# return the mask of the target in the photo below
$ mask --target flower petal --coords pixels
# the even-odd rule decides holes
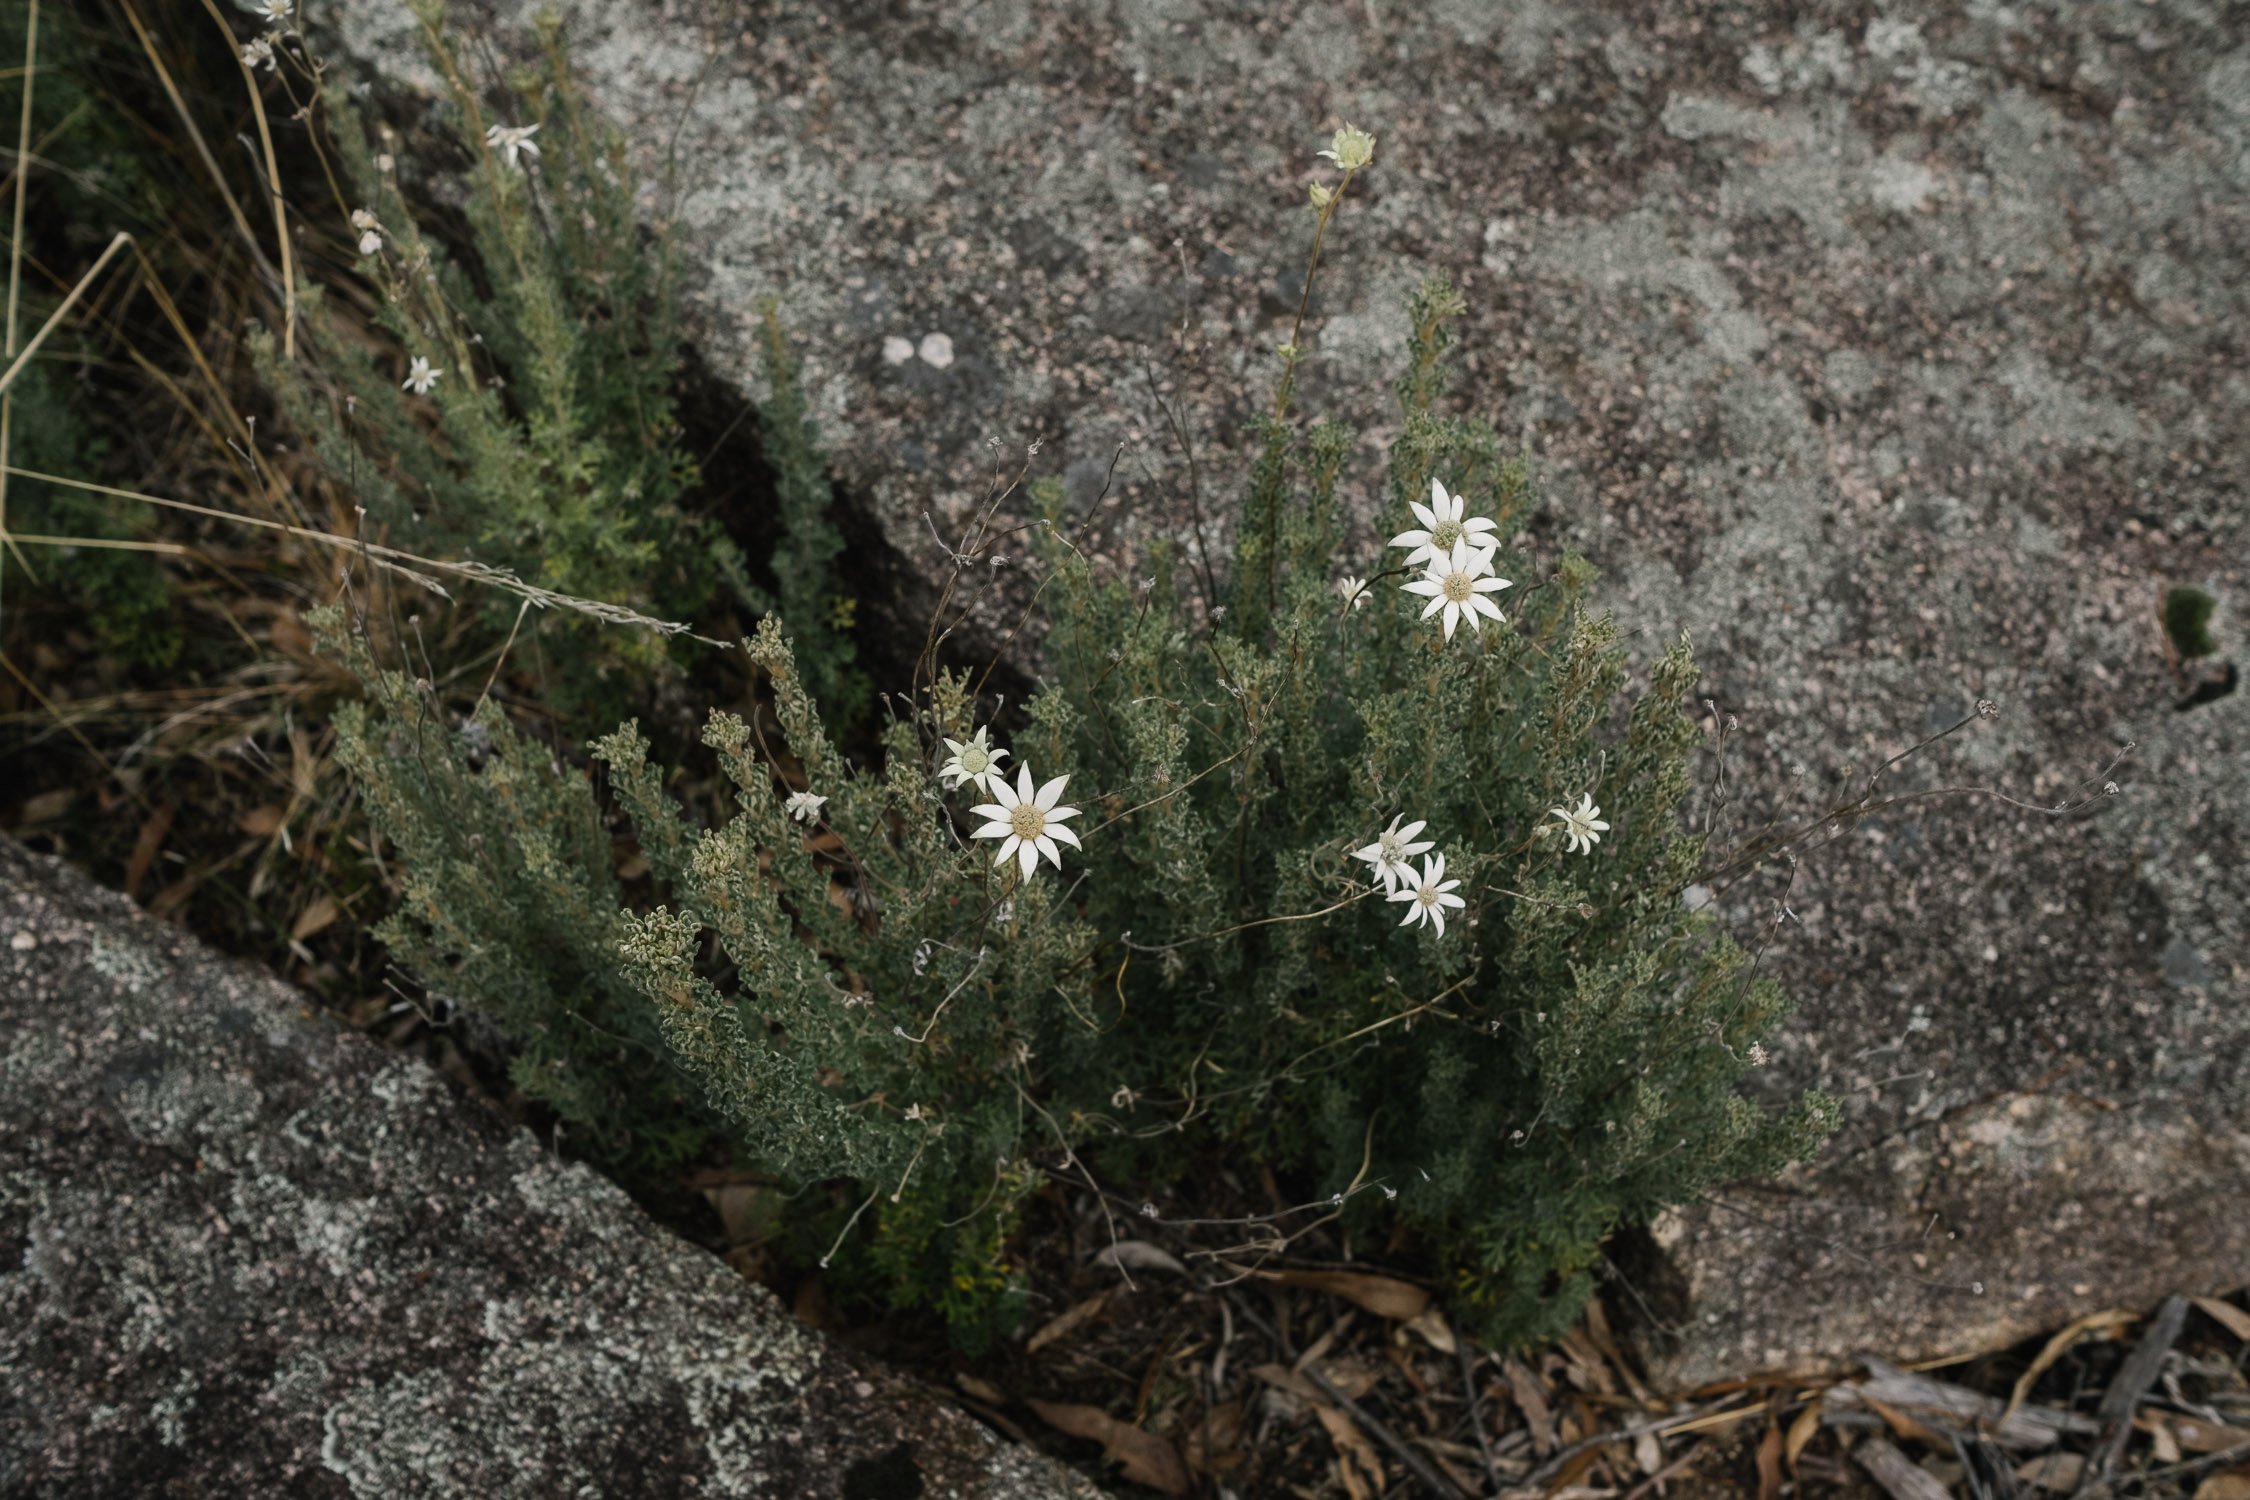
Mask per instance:
[[[1036,871],[1038,852],[1030,841],[1019,842],[1017,854],[1021,878],[1027,882]]]
[[[1058,848],[1051,838],[1043,834],[1035,842],[1038,852],[1059,870],[1061,866]]]
[[[1440,488],[1433,496],[1433,504],[1427,507],[1418,502],[1409,502],[1410,509],[1425,528],[1433,530],[1445,521],[1443,492]]]
[[[1045,821],[1051,826],[1063,820],[1080,815],[1081,808],[1065,805],[1044,810]]]
[[[1069,778],[1067,774],[1052,779],[1040,787],[1036,797],[1036,805],[1044,811],[1051,810],[1056,806]]]
[[[1079,839],[1073,831],[1058,823],[1050,821],[1045,830],[1046,835],[1077,848],[1084,848]]]
[[[1006,821],[993,821],[986,824],[975,831],[972,837],[978,839],[1006,838],[1012,836],[1012,825]]]
[[[1017,803],[1034,801],[1034,789],[1028,764],[1019,764],[1018,776],[1015,790],[1017,794],[1016,799]]]
[[[1006,862],[1020,845],[1021,840],[1011,832],[1001,844],[995,855],[995,866]]]
[[[1006,822],[1010,818],[1012,811],[1010,807],[996,802],[972,807],[969,811],[971,816]]]
[[[1409,581],[1401,586],[1403,590],[1427,597],[1437,598],[1442,597],[1444,590],[1443,584],[1433,579],[1423,578]]]

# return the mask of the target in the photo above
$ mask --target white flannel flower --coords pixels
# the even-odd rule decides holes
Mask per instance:
[[[541,127],[537,123],[527,126],[504,126],[496,123],[488,127],[485,138],[488,147],[500,152],[510,168],[520,168],[519,153],[535,158],[539,156],[539,147],[529,138]]]
[[[255,70],[261,66],[269,72],[275,71],[277,64],[271,35],[259,35],[240,47],[241,62],[246,69]]]
[[[940,781],[951,790],[966,784],[973,784],[988,797],[999,795],[995,787],[1005,785],[1001,764],[1009,753],[1006,749],[988,744],[989,726],[980,726],[972,737],[965,741],[942,739],[951,756],[939,769]]]
[[[411,361],[408,377],[402,384],[402,389],[407,389],[418,395],[428,394],[445,372],[441,369],[433,368],[427,358],[416,355]]]
[[[1465,517],[1465,500],[1448,492],[1439,480],[1432,478],[1430,505],[1408,502],[1423,529],[1406,531],[1393,538],[1389,545],[1413,547],[1405,561],[1408,566],[1425,561],[1434,564],[1447,557],[1456,544],[1465,540],[1478,547],[1497,549],[1497,523],[1485,517]]]
[[[973,815],[991,819],[973,833],[973,838],[1002,840],[994,861],[997,866],[1013,855],[1017,858],[1022,878],[1028,881],[1041,854],[1057,867],[1061,869],[1057,840],[1082,849],[1079,838],[1061,823],[1079,812],[1075,807],[1057,805],[1069,777],[1057,777],[1034,790],[1028,765],[1019,765],[1017,783],[1012,789],[1005,780],[996,780],[991,792],[996,801],[970,809]]]
[[[1393,818],[1390,825],[1373,843],[1354,851],[1352,857],[1368,862],[1388,893],[1395,891],[1401,882],[1410,879],[1413,872],[1408,860],[1433,848],[1432,841],[1415,842],[1415,836],[1426,827],[1426,821],[1417,821],[1400,828],[1399,821],[1402,814]]]
[[[1317,153],[1343,170],[1350,171],[1366,166],[1371,162],[1375,141],[1374,136],[1346,123],[1333,135],[1330,147]]]
[[[828,797],[814,794],[807,790],[792,793],[785,801],[785,810],[792,819],[808,825],[819,819]]]
[[[1458,623],[1465,618],[1474,632],[1480,630],[1479,613],[1503,622],[1504,616],[1487,594],[1512,586],[1510,581],[1492,574],[1493,549],[1473,549],[1467,541],[1457,541],[1448,556],[1431,564],[1422,578],[1407,582],[1403,588],[1431,599],[1421,616],[1425,620],[1443,610],[1444,636],[1449,642]]]
[[[1577,808],[1556,807],[1549,810],[1559,820],[1573,852],[1586,853],[1599,841],[1601,833],[1610,829],[1611,825],[1599,819],[1600,809],[1593,801],[1590,794],[1583,794]]]
[[[1338,593],[1354,611],[1364,608],[1368,601],[1367,585],[1363,579],[1347,574],[1338,580],[1335,586]]]
[[[1465,900],[1452,892],[1462,883],[1457,879],[1445,880],[1445,857],[1440,854],[1426,861],[1419,877],[1410,877],[1407,885],[1390,893],[1389,901],[1409,903],[1409,911],[1400,926],[1426,922],[1434,927],[1439,938],[1444,936],[1446,907],[1464,908]]]

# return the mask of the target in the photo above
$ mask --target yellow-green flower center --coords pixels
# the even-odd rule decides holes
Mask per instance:
[[[1010,812],[1010,831],[1021,840],[1034,841],[1044,832],[1045,814],[1032,802],[1024,802],[1019,804]]]
[[[963,746],[958,756],[958,762],[964,772],[973,777],[980,775],[987,771],[991,764],[990,756],[984,748],[973,742]]]
[[[1466,572],[1454,572],[1447,575],[1443,581],[1444,595],[1449,602],[1458,604],[1468,602],[1474,594],[1473,577]]]
[[[1441,521],[1431,532],[1433,545],[1442,551],[1449,551],[1463,536],[1463,525],[1459,521]]]

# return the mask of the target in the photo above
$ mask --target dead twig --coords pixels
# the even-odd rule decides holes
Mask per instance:
[[[1432,1493],[1448,1500],[1471,1500],[1468,1496],[1384,1424],[1341,1391],[1310,1363],[1295,1372],[1311,1382],[1326,1398],[1383,1445]],[[1286,1358],[1296,1361],[1297,1353],[1274,1325],[1230,1291],[1226,1297],[1250,1321],[1262,1330]]]
[[[2166,1299],[2105,1391],[2096,1413],[2102,1424],[2102,1435],[2082,1472],[2075,1494],[2083,1494],[2094,1484],[2106,1480],[2120,1458],[2132,1430],[2132,1417],[2161,1371],[2165,1359],[2184,1328],[2188,1303],[2186,1298],[2175,1293]]]

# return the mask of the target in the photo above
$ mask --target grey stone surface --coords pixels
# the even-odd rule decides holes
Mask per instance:
[[[2004,1342],[2103,1304],[2250,1277],[2239,1220],[2210,1212],[2249,1188],[2244,695],[2176,716],[2153,609],[2165,583],[2202,583],[2226,601],[2228,649],[2241,654],[2250,410],[2250,10],[2189,0],[1800,6],[1363,0],[1276,8],[1229,0],[844,6],[580,0],[563,6],[597,98],[653,154],[677,138],[702,343],[717,368],[754,385],[754,299],[785,295],[841,474],[912,569],[940,567],[921,514],[956,523],[984,493],[994,436],[1091,505],[1116,444],[1127,447],[1095,534],[1113,560],[1150,536],[1186,539],[1188,469],[1156,398],[1181,411],[1215,519],[1242,476],[1242,421],[1264,402],[1301,273],[1310,154],[1340,117],[1377,134],[1377,160],[1333,237],[1317,294],[1305,408],[1361,420],[1370,450],[1346,481],[1362,530],[1338,569],[1367,575],[1395,520],[1371,513],[1409,284],[1442,267],[1470,301],[1458,396],[1530,453],[1548,497],[1530,532],[1537,564],[1574,544],[1606,569],[1607,599],[1643,641],[1692,630],[1716,700],[1746,726],[1731,752],[1735,830],[1811,816],[1836,784],[1990,697],[2003,710],[1892,775],[1898,790],[1972,784],[2051,806],[2133,739],[2115,800],[2062,820],[1976,797],[1908,802],[1801,867],[1767,966],[1804,1001],[1767,1077],[1838,1091],[1848,1125],[1823,1162],[1783,1185],[1677,1216],[1649,1299],[1686,1328],[1662,1368],[1683,1382],[1763,1364],[1833,1364],[1864,1344],[1907,1357]],[[333,10],[348,48],[396,81],[418,77],[393,0],[343,0]],[[1717,913],[1755,940],[1783,894],[1778,871],[1720,890]],[[503,57],[528,39],[529,0],[483,0],[461,12]]]
[[[929,1392],[841,1350],[792,1321],[768,1293],[652,1223],[613,1186],[458,1095],[432,1071],[310,1015],[297,993],[263,972],[215,956],[62,866],[0,838],[0,1495],[27,1496],[557,1497],[709,1495],[874,1500],[917,1495],[1037,1500],[1096,1493],[1039,1455],[1003,1442]]]

